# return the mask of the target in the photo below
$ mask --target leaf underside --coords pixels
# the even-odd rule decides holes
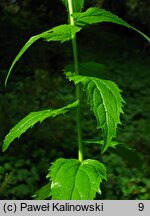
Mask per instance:
[[[106,174],[106,170],[103,164],[98,161],[89,159],[84,161],[81,164],[79,160],[71,159],[66,159],[60,158],[54,162],[50,168],[50,172],[47,176],[51,181],[51,195],[53,200],[90,200],[94,198],[96,194],[96,192],[99,192],[100,183],[104,180],[102,179],[107,180]]]
[[[41,110],[43,111],[32,112],[20,121],[17,125],[12,128],[5,138],[4,141],[2,148],[3,153],[7,148],[8,148],[11,143],[15,138],[19,138],[25,131],[31,127],[33,127],[36,123],[41,122],[47,118],[50,117],[56,117],[58,115],[63,114],[70,110],[71,109],[76,107],[78,103],[76,100],[74,103],[68,105],[68,106],[61,108],[57,109]]]
[[[135,28],[119,17],[104,9],[93,7],[88,9],[84,12],[80,13],[74,13],[73,16],[75,20],[75,25],[83,27],[90,24],[93,24],[105,22],[109,22],[124,26],[133,30],[137,32],[141,35],[149,42],[150,42],[150,38],[142,32]]]
[[[122,98],[120,93],[120,89],[118,87],[114,82],[93,77],[82,76],[80,75],[75,75],[74,76],[72,72],[67,72],[66,75],[69,79],[69,80],[74,82],[75,84],[82,83],[85,90],[88,98],[88,102],[90,105],[91,109],[94,113],[95,116],[97,120],[97,128],[101,128],[104,141],[104,144],[102,149],[102,153],[104,153],[111,144],[112,138],[116,137],[116,133],[117,125],[120,124],[120,114],[123,113],[122,107],[124,102]]]

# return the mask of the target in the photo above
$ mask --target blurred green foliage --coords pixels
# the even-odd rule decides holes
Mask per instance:
[[[133,200],[137,199],[142,200],[149,200],[150,198],[150,182],[148,173],[149,169],[145,167],[147,174],[143,174],[138,171],[137,169],[131,168],[126,167],[125,163],[123,162],[121,158],[113,154],[109,155],[107,155],[103,156],[103,162],[108,165],[108,179],[110,183],[103,185],[102,191],[103,191],[101,199],[103,198],[105,199],[109,199],[116,200],[114,199],[125,200]]]
[[[99,199],[150,199],[150,177],[149,173],[150,160],[149,156],[150,146],[150,116],[149,112],[150,108],[150,88],[149,81],[150,79],[149,44],[145,44],[145,41],[129,30],[111,26],[103,25],[93,27],[80,33],[79,46],[79,58],[81,62],[88,61],[95,61],[106,64],[106,78],[110,79],[115,81],[123,91],[123,96],[126,102],[124,110],[125,114],[122,118],[122,124],[119,128],[118,133],[119,140],[124,142],[128,145],[134,147],[143,154],[143,158],[146,164],[144,174],[140,173],[135,169],[127,166],[125,162],[119,157],[112,154],[104,156],[100,159],[100,151],[98,146],[86,147],[85,154],[85,158],[93,158],[103,160],[108,167],[109,177],[109,181],[103,185],[103,195],[96,198]],[[43,42],[38,49],[35,45],[30,52],[26,54],[25,59],[18,64],[6,88],[4,88],[4,79],[9,66],[14,56],[28,38],[32,35],[36,34],[62,22],[65,18],[65,11],[58,1],[52,0],[50,5],[49,0],[23,1],[16,0],[16,1],[7,0],[0,3],[0,26],[2,34],[0,34],[0,59],[1,63],[0,84],[0,146],[4,137],[8,132],[10,128],[16,124],[19,120],[31,111],[36,111],[51,107],[60,107],[69,103],[75,100],[73,94],[74,90],[72,84],[63,79],[63,71],[64,65],[72,63],[72,51],[68,43],[63,46],[57,44],[46,46]],[[45,184],[45,177],[47,173],[49,165],[52,161],[60,157],[77,157],[76,146],[75,115],[71,112],[63,116],[45,122],[34,127],[19,139],[14,141],[11,148],[5,153],[0,155],[0,199],[31,199],[31,195],[41,186]],[[135,0],[121,1],[117,4],[118,0],[106,1],[101,5],[106,6],[114,12],[121,14],[137,25],[144,25],[146,31],[150,30],[149,23],[149,10],[148,0],[143,1]],[[85,102],[84,92],[82,96],[84,111],[82,114],[83,121],[83,134],[86,139],[95,138],[100,136],[98,130],[95,131],[96,121]],[[92,4],[91,1],[87,1],[87,5]],[[98,4],[101,2],[95,0],[94,2]],[[30,22],[27,21],[29,16],[31,17]]]
[[[0,195],[1,199],[22,199],[22,197],[27,198],[29,198],[34,191],[36,187],[35,188],[36,183],[39,179],[39,176],[37,167],[33,165],[33,164],[28,158],[27,160],[21,159],[16,160],[14,157],[6,157],[0,162],[2,163],[0,167],[0,183],[1,181],[0,190]]]

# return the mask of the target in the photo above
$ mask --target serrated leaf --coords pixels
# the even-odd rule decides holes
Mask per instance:
[[[136,151],[136,149],[128,147],[128,146],[122,143],[117,142],[115,141],[111,141],[110,145],[108,150],[113,153],[121,157],[125,162],[131,166],[136,168],[140,170],[142,173],[143,171],[143,165],[144,163],[139,152]],[[88,140],[83,142],[86,144],[93,144],[91,143],[95,144],[104,145],[104,141],[102,140],[98,141],[100,140]]]
[[[56,117],[58,115],[63,114],[70,110],[71,109],[76,107],[78,103],[78,101],[76,101],[73,103],[68,105],[68,106],[61,108],[55,109],[51,109],[34,112],[32,112],[20,121],[17,125],[12,128],[5,138],[4,141],[2,148],[3,153],[9,146],[13,140],[20,137],[25,131],[31,127],[33,127],[36,123],[41,122],[47,118],[50,117]]]
[[[35,194],[36,195],[31,196],[36,200],[44,200],[50,197],[51,187],[51,183],[50,182],[48,183],[38,190]]]
[[[43,39],[48,42],[53,41],[60,41],[62,43],[71,39],[73,33],[74,34],[76,33],[82,29],[76,26],[68,25],[64,24],[64,25],[57,26],[51,29],[40,34],[34,36],[30,38],[27,42],[19,52],[12,63],[12,64],[9,70],[5,81],[5,86],[7,83],[7,81],[13,68],[16,63],[26,51],[30,46],[38,40],[41,39]]]
[[[111,144],[112,138],[116,137],[116,133],[117,125],[120,124],[120,114],[123,113],[122,107],[124,102],[122,98],[120,93],[120,89],[118,87],[114,82],[93,77],[90,77],[78,75],[74,75],[70,72],[69,74],[69,72],[65,74],[69,79],[69,80],[74,82],[75,84],[82,83],[85,91],[86,91],[88,98],[88,102],[90,105],[91,109],[94,113],[95,116],[97,120],[97,127],[102,129],[102,133],[104,141],[104,145],[102,151],[103,154]]]
[[[105,77],[106,69],[105,65],[104,64],[100,64],[95,62],[87,62],[79,64],[79,75],[88,76],[100,78],[104,78]],[[74,65],[67,65],[64,70],[64,72],[71,71],[75,70],[74,69]]]
[[[73,11],[76,12],[81,12],[84,5],[84,0],[72,0],[73,6]],[[68,11],[68,0],[61,0],[65,6]]]
[[[88,9],[84,12],[80,13],[74,13],[73,16],[75,20],[75,24],[82,27],[86,25],[100,23],[105,22],[109,22],[124,26],[133,30],[137,32],[143,36],[149,42],[150,42],[150,38],[146,35],[137,29],[132,26],[122,19],[116,15],[104,9],[93,7]]]
[[[52,183],[51,186],[51,195],[53,200],[90,200],[94,198],[96,194],[99,190],[100,184],[104,178],[105,181],[107,179],[106,170],[103,164],[98,161],[87,159],[89,160],[85,160],[81,163],[79,160],[71,159],[65,159],[59,158],[61,159],[56,160],[50,168],[50,171],[47,177],[49,177]]]

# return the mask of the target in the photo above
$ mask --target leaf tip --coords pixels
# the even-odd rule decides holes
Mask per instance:
[[[7,148],[3,143],[2,148],[2,152],[4,152],[8,149]]]
[[[5,81],[5,87],[6,87],[8,80],[9,77],[11,72],[14,65],[13,62],[7,74]]]
[[[5,80],[5,84],[4,82],[5,88],[7,85],[7,80]]]
[[[101,154],[104,154],[108,148],[108,145],[104,145],[101,150]]]
[[[10,77],[8,76],[8,73],[5,80],[5,83],[4,83],[6,88],[6,87],[8,81],[8,77]],[[9,72],[8,72],[9,73]]]

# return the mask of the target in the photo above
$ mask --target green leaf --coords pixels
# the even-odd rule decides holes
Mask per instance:
[[[36,200],[44,200],[50,197],[51,187],[51,183],[50,182],[48,183],[37,191],[35,194],[36,195],[31,196]]]
[[[59,158],[61,159],[56,160],[50,168],[50,171],[47,177],[50,177],[51,183],[52,181],[51,188],[51,195],[53,200],[90,200],[94,198],[97,192],[101,191],[100,190],[100,184],[104,178],[105,181],[106,179],[106,170],[103,164],[98,161],[87,159],[89,160],[85,160],[81,163],[79,160],[71,159],[65,159]]]
[[[40,34],[34,36],[30,38],[17,55],[12,63],[12,64],[9,70],[5,81],[5,86],[7,83],[7,81],[13,68],[16,63],[26,51],[30,46],[38,40],[41,39],[43,39],[48,42],[53,41],[60,41],[62,43],[71,39],[72,34],[76,33],[82,29],[76,26],[66,25],[65,24],[53,28]]]
[[[73,34],[74,34],[80,31],[82,29],[79,27],[75,26],[68,24],[69,25],[65,24],[63,25],[61,25],[53,28],[46,34],[42,37],[42,38],[48,42],[53,41],[60,41],[62,43],[66,41],[69,41],[71,39],[72,35]]]
[[[100,64],[95,62],[87,62],[79,64],[79,74],[84,76],[88,76],[100,78],[104,78],[105,77],[106,69],[105,65],[104,64]],[[74,71],[74,65],[67,65],[64,70],[64,72],[70,71]]]
[[[137,32],[143,36],[143,37],[150,42],[150,38],[146,35],[137,29],[133,27],[125,21],[120,18],[116,15],[112,14],[111,12],[104,10],[106,9],[95,8],[97,7],[94,7],[87,9],[87,11],[80,13],[74,13],[73,16],[75,20],[76,25],[84,27],[83,26],[90,24],[93,24],[105,22],[111,22],[120,25],[124,26],[133,30]]]
[[[134,149],[127,146],[123,144],[120,144],[118,145],[114,148],[112,148],[112,152],[120,156],[120,158],[121,156],[123,160],[133,167],[135,167],[141,171],[142,173],[143,171],[143,164],[144,164],[142,159],[139,153]]]
[[[91,109],[96,117],[97,121],[97,127],[102,129],[102,132],[104,141],[104,145],[102,151],[103,154],[111,144],[112,138],[117,136],[116,135],[117,124],[120,124],[120,114],[123,113],[122,107],[124,102],[122,98],[120,93],[120,89],[118,87],[114,82],[107,80],[99,79],[94,77],[90,77],[78,75],[73,75],[73,74],[69,72],[65,74],[69,79],[69,80],[74,82],[75,84],[82,83],[85,91],[86,91],[88,97],[88,101],[90,105]]]
[[[84,5],[84,0],[72,0],[73,6],[73,11],[76,12],[81,12]],[[62,0],[62,1],[68,11],[68,0]]]
[[[68,106],[61,108],[55,109],[51,109],[34,112],[32,112],[20,121],[17,125],[12,128],[5,138],[4,141],[2,148],[3,153],[7,148],[8,148],[11,143],[15,138],[19,138],[25,131],[37,123],[42,121],[49,117],[56,117],[58,115],[63,114],[70,110],[70,109],[74,108],[78,105],[78,101],[76,101],[73,103],[68,105]]]
[[[104,144],[104,140],[85,140],[84,143],[87,144],[98,144],[103,146]],[[109,149],[110,147],[115,148],[115,146],[120,144],[122,144],[115,141],[111,141],[110,146],[109,145]]]
[[[110,145],[108,150],[113,153],[116,154],[122,158],[125,162],[131,166],[136,168],[140,170],[142,173],[143,171],[143,165],[144,163],[142,159],[140,154],[133,148],[131,148],[127,146],[126,145],[115,141],[111,141]],[[85,144],[93,144],[91,143],[95,144],[104,145],[104,141],[102,140],[98,141],[100,140],[87,140],[89,141],[84,141]]]

